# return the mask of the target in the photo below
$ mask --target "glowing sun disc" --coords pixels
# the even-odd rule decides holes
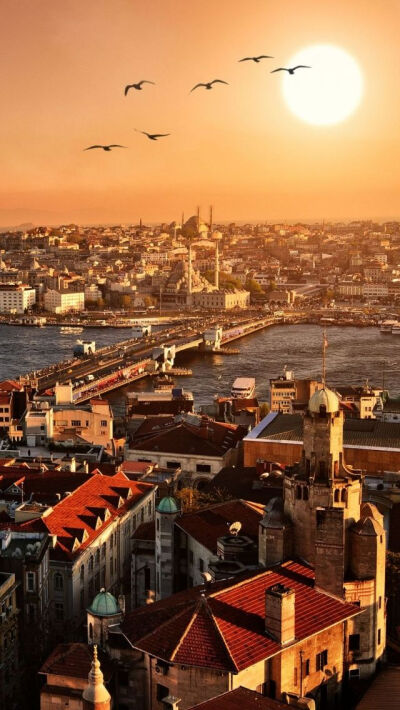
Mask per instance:
[[[285,74],[283,81],[283,94],[286,102],[292,112],[301,119],[308,123],[316,125],[331,125],[341,122],[351,115],[359,105],[363,94],[363,77],[357,62],[349,53],[338,47],[331,45],[315,45],[304,48],[291,58],[285,66],[292,67],[301,64],[311,66],[311,69],[297,69],[294,75]]]

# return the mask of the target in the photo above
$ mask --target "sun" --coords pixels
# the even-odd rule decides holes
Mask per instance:
[[[363,77],[357,62],[348,52],[341,48],[333,45],[313,45],[303,49],[293,56],[285,66],[292,67],[300,64],[309,65],[312,69],[297,69],[294,75],[285,74],[283,81],[283,95],[291,111],[301,119],[308,123],[316,125],[332,125],[345,120],[356,110],[360,103],[363,93]]]

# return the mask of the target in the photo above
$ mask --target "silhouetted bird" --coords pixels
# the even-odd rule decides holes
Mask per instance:
[[[246,57],[239,60],[238,59],[239,62],[252,61],[256,63],[257,63],[261,62],[259,61],[265,58],[275,58],[269,55],[257,55],[259,56],[250,57]]]
[[[191,90],[191,92],[197,88],[200,87],[204,87],[208,90],[212,89],[213,84],[217,83],[228,84],[226,81],[218,79],[217,79],[212,80],[212,81],[204,83],[199,83],[194,86]]]
[[[89,147],[83,150],[99,149],[103,149],[105,151],[111,151],[112,148],[118,148],[116,147],[122,148],[126,148],[128,147],[117,144],[112,144],[108,145],[94,145]]]
[[[134,89],[139,91],[142,90],[142,85],[146,83],[155,85],[155,82],[147,80],[141,80],[140,82],[131,84],[126,86],[124,92],[125,97],[128,93],[129,89],[133,88]]]
[[[145,135],[151,140],[156,140],[161,137],[165,137],[170,135],[169,133],[167,134],[151,134],[145,131],[141,131],[137,129],[134,130]]]
[[[306,65],[297,65],[297,66],[290,68],[278,68],[270,72],[273,73],[281,71],[287,71],[289,74],[294,75],[294,73],[297,69],[302,68],[311,68],[310,66]]]

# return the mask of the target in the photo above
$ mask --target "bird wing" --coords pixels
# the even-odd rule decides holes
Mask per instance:
[[[153,84],[154,86],[155,82],[148,80],[142,80],[137,84],[140,86],[145,83]]]
[[[108,146],[109,148],[118,147],[123,148],[127,148],[127,147],[122,145],[116,144],[111,144]]]
[[[101,145],[93,145],[83,150],[89,150],[99,148],[103,148],[103,146]]]
[[[127,85],[125,88],[124,93],[125,97],[127,95],[130,88],[132,88],[133,85]]]
[[[135,128],[134,130],[137,132],[138,132],[147,136],[151,135],[145,131],[140,130]]]
[[[254,58],[252,57],[247,57],[243,58],[237,61],[242,62],[252,60],[254,60]]]
[[[260,55],[256,57],[256,59],[269,58],[274,58],[273,56],[269,55]]]
[[[167,134],[151,134],[153,138],[165,137],[170,135],[169,133]]]
[[[295,70],[299,68],[311,68],[311,66],[305,65],[298,65],[294,67],[293,66],[293,70]]]
[[[282,68],[282,67],[271,71],[270,73],[273,73],[281,71],[288,71],[288,69],[286,68]]]
[[[207,85],[204,83],[199,83],[195,85],[191,90],[191,92],[197,88],[203,86],[205,87]]]
[[[229,83],[223,80],[217,79],[215,79],[210,82],[209,81],[210,85],[211,85],[215,83],[220,83],[227,84]]]

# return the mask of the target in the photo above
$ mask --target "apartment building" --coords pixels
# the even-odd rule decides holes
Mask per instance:
[[[36,290],[25,284],[0,284],[0,313],[15,313],[22,314],[36,302]]]

